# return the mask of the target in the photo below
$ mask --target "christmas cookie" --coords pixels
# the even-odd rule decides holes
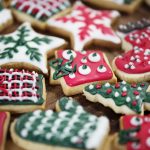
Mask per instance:
[[[10,34],[0,36],[0,66],[5,67],[9,67],[9,68],[13,67],[17,68],[34,70],[48,74],[47,63],[47,57],[48,57],[54,54],[54,50],[58,49],[59,47],[63,48],[66,44],[65,40],[58,38],[50,36],[43,35],[36,32],[32,29],[30,24],[28,23],[24,23],[14,32]]]
[[[104,53],[103,53],[99,51],[80,51],[82,52],[69,50],[62,51],[64,50],[60,50],[55,53],[56,55],[56,59],[51,61],[50,64],[51,75],[50,76],[50,83],[53,84],[61,84],[63,91],[66,95],[73,95],[77,94],[82,93],[84,87],[89,84],[95,82],[109,82],[113,83],[117,80],[114,74]]]
[[[71,41],[71,46],[73,50],[79,51],[83,49],[85,47],[91,44],[95,44],[104,46],[108,46],[112,48],[114,46],[120,46],[121,41],[112,29],[111,24],[118,16],[119,18],[119,13],[116,11],[96,10],[90,8],[86,6],[79,1],[77,1],[74,5],[74,6],[71,13],[65,16],[49,19],[47,22],[48,26],[48,30],[49,30],[58,34],[64,36],[70,37]]]
[[[11,135],[14,142],[19,146],[26,149],[30,149],[35,150],[35,149],[42,150],[47,150],[54,149],[63,150],[92,149],[96,149],[103,150],[104,143],[106,139],[109,132],[109,121],[106,117],[102,116],[101,117],[97,117],[85,111],[82,106],[78,104],[71,99],[67,98],[62,98],[58,103],[63,111],[55,112],[51,110],[44,111],[38,110],[31,113],[28,113],[20,117],[14,121],[11,125]]]
[[[122,11],[127,13],[131,13],[135,12],[135,11],[140,5],[142,1],[143,0],[99,0],[101,1],[97,0],[84,0],[85,2],[90,4],[96,7],[104,8],[108,9],[112,9]]]
[[[145,116],[129,115],[130,116],[125,116],[121,117],[120,122],[120,129],[119,133],[115,135],[113,142],[113,149],[118,150],[149,150],[150,148],[150,129],[149,131],[150,123],[150,115]]]
[[[7,112],[0,112],[0,150],[4,150],[5,149],[5,145],[7,133],[7,131],[10,119],[10,114]]]
[[[71,5],[69,1],[70,0],[41,0],[43,1],[37,0],[12,0],[11,5],[12,11],[14,15],[17,19],[18,20],[22,22],[27,21],[31,23],[34,26],[40,29],[44,30],[46,27],[46,20],[47,20],[52,17],[60,16],[65,13],[67,13],[70,9]]]
[[[33,71],[33,72],[26,71],[24,70],[12,69],[6,70],[8,69],[0,69],[0,111],[9,111],[17,113],[27,112],[32,111],[36,109],[42,108],[44,109],[45,108],[46,94],[45,85],[45,81],[43,75],[38,74]]]
[[[150,5],[150,0],[145,0],[145,2],[146,2],[149,7]]]
[[[1,2],[0,4],[0,31],[4,30],[5,29],[10,26],[13,22],[13,17],[12,19],[11,11],[8,9],[2,7]]]
[[[140,21],[135,22],[137,23],[129,23],[126,25],[121,25],[119,29],[119,33],[123,39],[123,44],[122,46],[127,52],[122,55],[123,56],[118,56],[114,59],[113,64],[113,68],[115,71],[115,72],[119,78],[128,82],[134,82],[149,81],[150,79],[150,37],[150,20],[143,19]]]
[[[84,94],[88,100],[94,102],[98,102],[102,104],[107,107],[109,107],[115,111],[116,113],[127,114],[143,114],[144,112],[144,110],[150,110],[150,98],[149,100],[150,94],[150,88],[149,83],[144,82],[136,84],[135,83],[131,84],[129,84],[124,81],[120,82],[119,82],[114,85],[110,85],[109,83],[101,84],[93,84],[86,86],[84,90]]]

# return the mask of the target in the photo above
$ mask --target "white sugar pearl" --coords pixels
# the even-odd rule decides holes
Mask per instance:
[[[117,97],[119,96],[119,92],[115,92],[114,96]]]
[[[126,84],[126,81],[122,81],[122,84]]]
[[[91,84],[90,86],[89,84],[89,89],[93,89],[94,87],[95,86]]]
[[[124,91],[127,91],[127,89],[128,88],[124,87],[123,86],[122,91],[126,92]]]
[[[128,69],[129,67],[128,63],[127,65],[126,63],[124,66],[125,69]]]
[[[69,78],[74,79],[76,77],[74,73],[70,73],[69,76]]]
[[[130,102],[131,100],[130,96],[129,98],[128,96],[126,99],[126,102]]]
[[[149,136],[146,140],[146,144],[150,149],[150,138]]]
[[[105,87],[110,87],[110,83],[105,83]]]
[[[135,67],[134,65],[131,65],[131,68],[132,70],[136,68]]]

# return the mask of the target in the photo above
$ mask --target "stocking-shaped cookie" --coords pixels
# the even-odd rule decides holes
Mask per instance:
[[[71,48],[75,50],[76,51],[80,51],[86,46],[93,43],[93,44],[102,45],[108,47],[120,46],[121,42],[119,37],[116,35],[111,26],[111,24],[119,15],[120,14],[116,11],[100,10],[95,10],[90,8],[83,4],[79,1],[77,1],[74,5],[74,6],[71,13],[65,16],[54,18],[48,20],[47,23],[49,27],[48,29],[52,32],[54,32],[60,35],[70,37],[71,41]]]
[[[113,67],[115,71],[116,74],[123,80],[130,82],[134,82],[149,81],[150,79],[150,20],[142,19],[144,20],[139,21],[135,23],[128,23],[130,24],[120,26],[119,34],[123,37],[123,49],[128,50],[128,51],[121,56],[117,56],[114,60],[113,63]]]
[[[18,145],[23,148],[30,149],[36,149],[40,150],[45,149],[61,149],[59,150],[70,149],[74,150],[77,149],[95,149],[99,147],[100,150],[102,150],[104,142],[108,134],[109,130],[109,121],[106,117],[102,116],[103,117],[97,117],[86,112],[79,104],[68,98],[63,98],[56,104],[64,111],[56,112],[50,110],[44,111],[38,110],[31,113],[28,113],[22,116],[13,122],[11,126],[11,133],[13,141]]]
[[[55,53],[56,55],[56,59],[50,62],[50,67],[51,71],[50,82],[52,84],[61,84],[63,91],[66,95],[73,95],[77,94],[82,93],[83,88],[87,85],[94,82],[112,82],[112,83],[116,82],[116,77],[115,77],[113,72],[104,53],[103,53],[99,51],[86,51],[76,52],[71,50],[67,50],[63,51],[64,50],[60,50]]]
[[[46,95],[45,86],[45,81],[43,75],[37,74],[35,71],[31,72],[23,70],[13,69],[0,69],[0,111],[9,111],[19,113],[23,112],[27,112],[32,111],[39,108],[44,108],[45,106]]]
[[[4,150],[5,148],[6,139],[7,135],[7,130],[9,123],[10,118],[10,114],[7,112],[0,112],[0,150]]]
[[[113,149],[118,150],[149,150],[150,148],[150,115],[146,116],[142,116],[130,115],[129,116],[125,116],[121,117],[120,122],[120,130],[118,134],[116,135],[115,136],[113,143]]]
[[[116,113],[127,114],[143,114],[144,112],[144,110],[150,110],[150,88],[149,83],[144,82],[136,84],[129,84],[124,81],[120,82],[119,82],[114,85],[110,85],[109,83],[106,83],[102,85],[98,84],[92,84],[84,88],[84,94],[88,100],[94,102],[98,102],[102,104],[107,107],[109,107],[115,111]]]

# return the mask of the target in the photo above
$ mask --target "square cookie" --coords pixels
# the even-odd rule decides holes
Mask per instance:
[[[94,82],[100,82],[98,83],[109,82],[113,83],[117,80],[110,66],[107,58],[105,54],[100,51],[83,51],[79,52],[71,50],[60,50],[55,53],[56,55],[56,59],[51,61],[50,64],[50,69],[51,73],[50,78],[50,83],[53,84],[61,84],[63,91],[66,95],[73,95],[77,94],[82,93],[83,88],[87,85]]]

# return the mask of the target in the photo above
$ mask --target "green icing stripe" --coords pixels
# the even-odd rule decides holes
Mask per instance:
[[[63,111],[59,113],[49,110],[44,112],[39,110],[32,113],[29,113],[24,115],[18,119],[15,128],[16,133],[22,138],[33,142],[43,143],[43,144],[56,146],[69,147],[77,148],[82,149],[86,149],[86,142],[90,135],[90,134],[94,132],[97,126],[98,118],[92,115],[86,114],[85,112],[79,111],[77,108],[76,113],[75,113]],[[72,123],[70,122],[73,121]]]
[[[97,84],[90,85],[86,87],[85,86],[85,91],[89,92],[90,94],[94,95],[98,94],[103,96],[105,98],[112,98],[117,106],[120,106],[125,105],[129,107],[132,110],[138,113],[141,113],[141,108],[143,101],[148,102],[149,102],[148,98],[150,94],[148,93],[146,93],[147,87],[148,89],[149,84],[144,82],[145,83],[140,83],[136,84],[136,87],[135,87],[130,84],[124,82],[120,82],[115,85],[111,85],[108,83],[101,85],[95,85]],[[119,87],[116,86],[119,85]],[[142,86],[143,85],[145,86]]]
[[[39,94],[39,97],[37,102],[36,103],[32,101],[26,100],[21,101],[15,100],[8,101],[2,100],[0,101],[0,105],[39,105],[43,104],[45,100],[43,98],[43,82],[42,81],[44,77],[42,77],[44,76],[40,74],[39,73],[37,78],[39,79],[36,84],[36,86],[40,87],[37,89],[37,94]]]
[[[124,3],[127,4],[131,4],[134,0],[124,0]]]

